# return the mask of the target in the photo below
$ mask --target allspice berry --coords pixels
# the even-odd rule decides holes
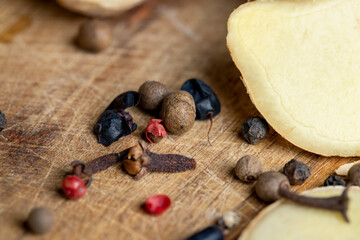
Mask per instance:
[[[140,106],[145,110],[153,111],[159,109],[164,99],[169,93],[170,92],[167,86],[166,85],[156,81],[147,81],[140,86],[139,91],[141,97],[140,98]]]
[[[250,155],[246,155],[241,158],[238,161],[235,167],[235,173],[238,178],[242,181],[246,183],[250,183],[258,179],[258,177],[262,172],[262,165],[258,158],[256,156]]]
[[[349,183],[356,186],[360,186],[360,165],[359,163],[354,165],[350,168],[350,169],[348,173],[348,179]]]
[[[34,208],[30,213],[27,222],[27,224],[31,231],[32,231],[37,234],[44,234],[48,232],[49,232],[53,225],[54,220],[53,219],[52,213],[47,208],[39,207],[38,208]]]
[[[174,134],[181,134],[189,130],[193,125],[195,121],[196,113],[195,103],[193,98],[188,92],[184,91],[176,91],[166,96],[163,102],[161,107],[160,116],[164,121],[165,126],[167,130]]]
[[[111,44],[112,38],[112,31],[108,23],[107,23],[103,21],[94,19],[95,20],[90,20],[82,24],[79,29],[78,35],[76,40],[78,45],[82,48],[89,51],[98,52],[106,48]]]
[[[258,179],[255,186],[255,191],[258,197],[262,200],[266,202],[272,202],[277,200],[281,197],[279,193],[280,184],[283,182],[288,182],[286,183],[290,184],[288,178],[283,174],[279,172],[274,171],[270,171],[261,174]]]

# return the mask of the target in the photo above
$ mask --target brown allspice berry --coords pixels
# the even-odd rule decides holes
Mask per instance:
[[[168,131],[174,134],[180,134],[184,133],[190,129],[193,125],[195,121],[196,116],[196,112],[195,103],[193,98],[188,92],[184,91],[176,91],[166,96],[163,102],[161,107],[160,116],[164,121],[165,126]]]
[[[111,44],[112,38],[112,32],[111,28],[107,22],[100,20],[94,19],[85,22],[80,26],[78,34],[76,40],[77,44],[82,48],[89,51],[98,52],[106,48]]]
[[[266,202],[272,202],[277,200],[282,197],[289,200],[299,204],[316,208],[326,209],[340,212],[346,221],[349,222],[349,220],[347,216],[347,212],[349,200],[348,195],[349,187],[345,188],[343,192],[340,196],[324,198],[318,198],[305,196],[294,193],[290,191],[290,184],[286,176],[279,172],[272,171],[261,174],[255,186],[256,193],[259,198]]]
[[[27,221],[27,225],[30,229],[32,231],[37,234],[44,234],[50,231],[53,225],[54,220],[51,212],[49,209],[42,207],[33,208],[29,215]]]
[[[360,186],[360,163],[353,165],[348,172],[348,179],[349,183],[356,186]]]
[[[154,111],[160,108],[162,103],[164,99],[170,92],[170,91],[166,85],[156,81],[147,81],[140,86],[139,91],[141,97],[140,98],[140,106],[145,110]]]
[[[239,159],[235,167],[235,173],[238,178],[242,181],[246,183],[250,183],[256,180],[263,170],[262,165],[258,158],[256,156],[252,155],[245,155]]]

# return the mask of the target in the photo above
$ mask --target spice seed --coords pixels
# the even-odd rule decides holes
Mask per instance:
[[[52,214],[47,208],[39,207],[38,208],[34,208],[30,213],[27,222],[28,227],[35,233],[38,234],[44,234],[50,231],[54,222]]]

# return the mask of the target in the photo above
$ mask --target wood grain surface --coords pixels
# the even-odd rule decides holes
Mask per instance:
[[[85,53],[74,45],[74,39],[79,25],[87,19],[63,9],[51,0],[0,0],[0,107],[8,116],[8,128],[0,133],[0,239],[184,239],[200,229],[215,223],[220,214],[225,211],[234,210],[242,216],[242,223],[227,235],[227,239],[236,239],[246,225],[265,206],[253,195],[253,184],[243,184],[233,176],[233,168],[237,160],[245,154],[256,154],[261,160],[265,170],[279,170],[289,160],[295,157],[311,166],[312,175],[306,183],[292,190],[299,191],[320,186],[329,174],[340,165],[355,160],[351,158],[323,157],[306,152],[296,147],[271,130],[267,138],[253,147],[239,137],[242,122],[249,116],[259,115],[249,98],[226,48],[227,19],[232,10],[244,2],[237,0],[153,0],[119,17],[108,20],[113,25],[114,37],[111,47],[98,54]],[[171,135],[159,144],[149,146],[152,152],[184,154],[197,160],[197,170],[176,174],[152,173],[137,182],[123,171],[120,164],[94,176],[93,184],[83,198],[75,201],[65,199],[59,191],[62,178],[69,169],[69,163],[75,160],[86,162],[102,155],[120,151],[136,143],[152,116],[138,109],[129,109],[139,127],[135,134],[123,138],[107,148],[99,144],[92,132],[93,126],[104,109],[118,94],[128,90],[137,90],[144,81],[154,80],[166,83],[173,90],[178,90],[184,81],[194,77],[202,79],[214,88],[222,104],[222,112],[215,119],[211,136],[213,147],[207,143],[208,121],[197,121],[192,129],[182,136]],[[40,238],[23,229],[23,222],[32,208],[38,206],[45,206],[52,210],[56,222],[51,232]],[[168,195],[172,200],[172,207],[161,216],[149,216],[141,207],[147,197],[159,193]]]

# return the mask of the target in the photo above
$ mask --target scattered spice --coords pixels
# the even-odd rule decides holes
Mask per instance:
[[[250,155],[246,155],[241,158],[238,161],[235,167],[235,173],[238,178],[242,181],[246,183],[250,183],[258,179],[258,177],[262,172],[263,171],[261,162],[259,160],[256,156]]]
[[[181,134],[189,130],[193,125],[195,121],[196,114],[195,103],[193,98],[188,92],[184,91],[176,91],[166,96],[161,107],[160,116],[164,121],[165,126],[167,130],[174,134]]]
[[[160,123],[164,121],[160,119],[152,119],[148,124],[145,131],[145,135],[147,139],[150,143],[157,143],[161,141],[162,139],[167,137],[167,134],[164,126]]]
[[[76,199],[80,198],[85,195],[86,191],[86,186],[83,180],[79,177],[75,175],[69,175],[65,177],[62,182],[62,189],[64,193],[68,198],[72,199]]]
[[[7,120],[5,115],[0,109],[0,133],[5,127],[6,129],[7,121]]]
[[[44,234],[50,231],[53,225],[54,220],[51,212],[49,209],[42,207],[38,207],[33,209],[32,209],[28,217],[27,221],[27,225],[30,229],[33,232],[37,234]]]
[[[196,112],[196,119],[203,120],[210,119],[210,125],[208,133],[208,140],[211,146],[211,144],[209,135],[211,130],[213,121],[213,117],[219,114],[221,110],[221,106],[220,102],[215,93],[207,84],[199,79],[189,79],[182,85],[181,90],[187,91],[189,93],[193,96],[195,102]]]
[[[220,218],[219,217],[218,224],[222,227],[228,229],[230,229],[234,227],[239,224],[239,223],[241,219],[240,215],[233,211],[226,211],[228,212],[224,212]]]
[[[95,159],[87,163],[84,163],[79,161],[75,161],[70,164],[73,168],[72,174],[65,177],[63,180],[62,186],[64,194],[69,198],[73,199],[80,198],[86,194],[86,188],[90,187],[92,180],[92,175],[98,172],[105,170],[110,167],[119,162],[122,158],[128,154],[129,148],[119,153],[115,153],[102,156]]]
[[[360,186],[360,164],[356,164],[354,165],[353,165],[350,169],[348,173],[348,177],[349,183],[356,186]]]
[[[206,228],[201,231],[196,233],[187,239],[188,240],[222,240],[224,239],[224,235],[219,227],[215,226],[211,226]]]
[[[135,107],[139,104],[140,100],[140,95],[138,92],[132,91],[127,91],[117,96],[110,104],[106,109],[107,110],[115,110],[120,111],[126,109],[130,107]]]
[[[272,172],[266,172],[260,175],[255,187],[255,190],[258,197],[267,202],[272,202],[278,200],[281,196],[287,199],[300,204],[317,208],[339,211],[347,222],[349,222],[347,215],[347,211],[349,199],[347,195],[349,188],[347,188],[343,191],[342,195],[337,197],[323,198],[316,198],[299,195],[290,191],[290,184],[286,176],[278,172],[270,171]]]
[[[250,118],[246,119],[242,126],[242,134],[244,139],[250,144],[255,144],[266,137],[266,135],[269,131],[269,126],[265,119],[258,117],[248,117]]]
[[[166,85],[159,82],[153,81],[147,81],[140,86],[139,91],[139,92],[141,96],[140,102],[140,106],[145,110],[154,111],[159,109],[164,99],[169,93],[170,92],[167,86]]]
[[[140,97],[139,93],[133,91],[129,91],[122,94],[116,97],[106,109],[104,113],[101,116],[99,122],[95,125],[94,130],[99,142],[105,146],[109,146],[116,141],[122,137],[130,134],[137,129],[137,124],[133,122],[133,118],[125,109],[129,107],[135,107],[139,103]]]
[[[127,172],[131,175],[135,175],[135,179],[139,179],[143,177],[147,172],[181,172],[195,169],[196,165],[195,160],[181,155],[175,154],[159,154],[153,153],[148,149],[147,145],[143,140],[139,140],[138,144],[130,149],[126,159],[124,159],[124,167]]]
[[[171,201],[169,197],[165,195],[155,195],[146,199],[145,206],[147,212],[154,215],[159,215],[161,214],[169,208],[171,204]]]
[[[112,38],[112,32],[111,28],[107,22],[95,19],[94,19],[85,22],[80,26],[78,34],[76,40],[78,45],[82,48],[89,51],[98,52],[106,48],[111,44]]]
[[[303,183],[310,177],[311,173],[311,172],[308,166],[302,162],[299,161],[295,159],[292,159],[284,165],[283,172],[288,178],[290,182],[290,184],[295,185],[299,185]]]
[[[334,175],[330,175],[324,182],[324,186],[337,186],[337,185],[341,186],[345,186],[346,184],[345,180],[343,180],[343,179],[339,177]]]

